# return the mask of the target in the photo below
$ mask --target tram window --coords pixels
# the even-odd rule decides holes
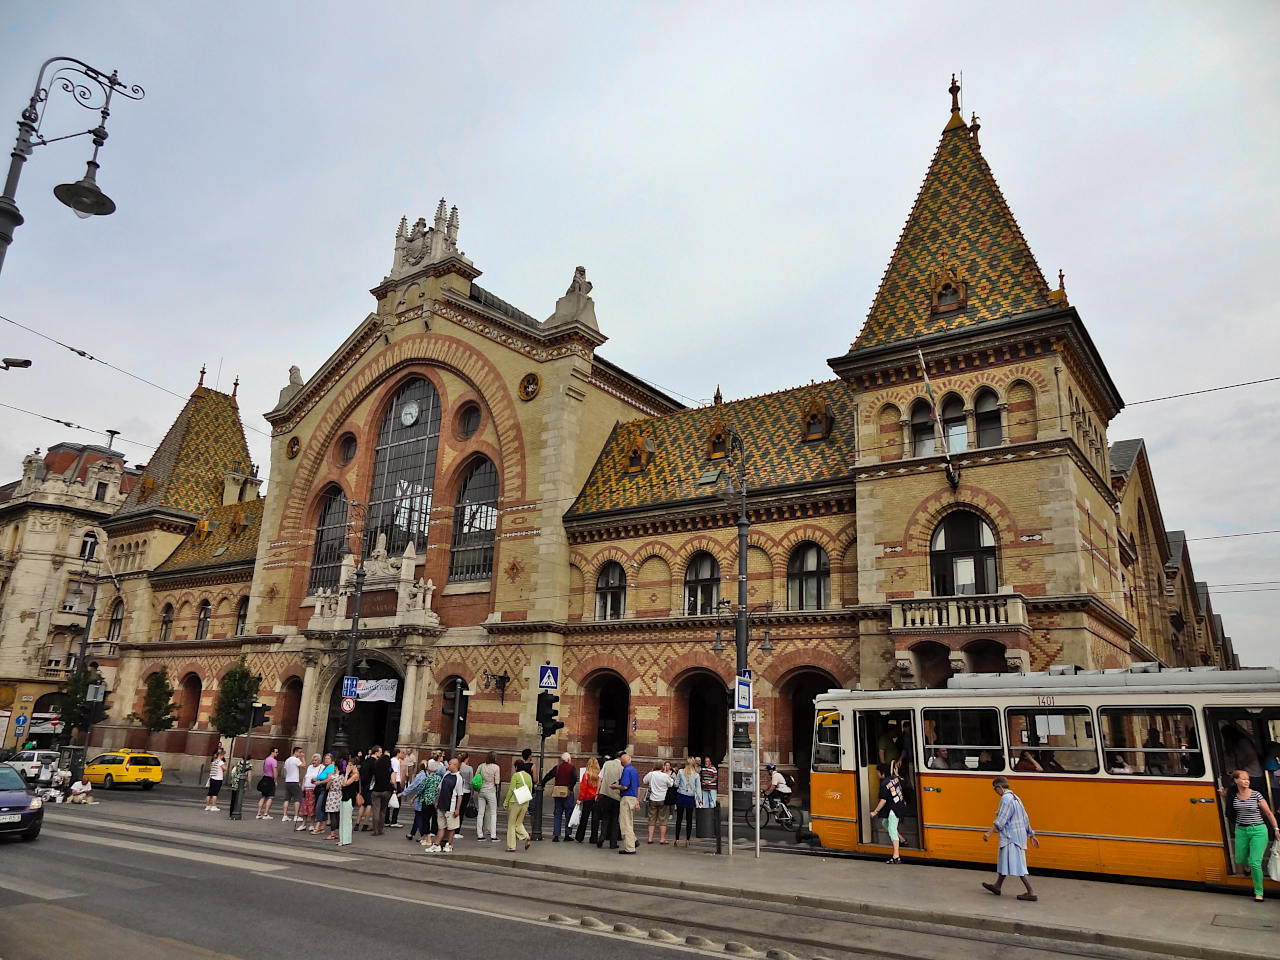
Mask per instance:
[[[1091,712],[1086,708],[1053,710],[1023,709],[1007,711],[1010,767],[1016,772],[1036,772],[1078,774],[1097,773],[1099,768]]]
[[[840,718],[838,710],[819,710],[816,715],[815,736],[812,758],[812,767],[816,770],[841,769],[842,763],[840,740]]]
[[[997,710],[984,708],[962,709],[927,709],[922,712],[924,729],[933,729],[936,738],[925,746],[926,766],[931,769],[1000,771],[1004,769],[1004,750],[999,731],[999,716]]]
[[[1172,777],[1199,777],[1204,775],[1204,762],[1197,735],[1193,712],[1188,708],[1103,708],[1099,710],[1106,770],[1113,775]]]

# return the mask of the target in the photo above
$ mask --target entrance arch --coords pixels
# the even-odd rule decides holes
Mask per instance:
[[[814,700],[818,695],[840,686],[837,680],[825,671],[815,668],[803,668],[790,675],[781,685],[779,703],[782,710],[790,712],[789,731],[786,717],[779,717],[780,723],[774,727],[784,758],[788,747],[790,758],[797,768],[796,779],[801,786],[807,789],[811,760],[814,725]]]
[[[352,753],[376,744],[388,749],[394,747],[398,735],[403,694],[403,677],[391,664],[365,655],[355,674],[362,680],[396,679],[397,683],[394,701],[357,701],[356,708],[347,718],[348,739]],[[324,740],[326,748],[333,743],[341,713],[341,674],[334,677],[329,701],[327,725]]]
[[[672,726],[672,746],[679,759],[681,752],[690,756],[709,756],[718,764],[727,756],[728,742],[727,732],[729,697],[724,681],[720,676],[705,670],[695,670],[686,675],[675,687],[675,709]]]
[[[916,674],[919,678],[919,683],[922,688],[944,688],[953,674],[950,657],[951,653],[949,646],[934,641],[923,641],[910,648],[917,662]]]
[[[182,679],[178,693],[178,715],[176,725],[177,729],[191,729],[196,725],[202,692],[202,686],[199,676],[193,672],[189,672]]]
[[[605,670],[589,680],[584,687],[584,716],[591,722],[590,718],[594,718],[594,742],[590,749],[595,756],[616,755],[627,747],[630,721],[630,688],[626,681],[618,674]],[[590,726],[584,735],[590,736]]]
[[[991,639],[980,639],[970,642],[964,649],[970,671],[977,673],[1003,673],[1008,672],[1006,657],[1006,645]]]

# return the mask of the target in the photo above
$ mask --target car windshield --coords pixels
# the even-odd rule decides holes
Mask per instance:
[[[0,789],[7,790],[25,790],[26,785],[22,778],[12,767],[6,766],[0,766]]]

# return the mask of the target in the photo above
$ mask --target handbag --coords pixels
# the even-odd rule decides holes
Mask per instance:
[[[1266,872],[1268,877],[1274,881],[1280,882],[1280,841],[1272,845],[1271,851],[1266,864]]]
[[[570,793],[570,787],[566,786],[553,786],[552,791],[552,798],[561,798],[568,797]]]
[[[255,789],[259,792],[263,792],[268,779],[267,777],[263,776],[257,783]]]
[[[483,776],[481,772],[477,771],[470,781],[471,785],[473,791],[481,791],[483,784]]]
[[[522,783],[514,788],[512,795],[517,804],[528,804],[532,798],[532,791]]]

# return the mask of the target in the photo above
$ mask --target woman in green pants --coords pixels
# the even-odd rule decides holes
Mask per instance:
[[[1232,775],[1235,789],[1229,796],[1236,825],[1235,832],[1235,857],[1238,865],[1246,866],[1251,871],[1256,902],[1264,901],[1262,861],[1268,841],[1267,822],[1275,832],[1277,828],[1277,820],[1262,794],[1250,787],[1250,775],[1244,770],[1236,770]],[[1227,799],[1227,791],[1223,789],[1219,792]]]

